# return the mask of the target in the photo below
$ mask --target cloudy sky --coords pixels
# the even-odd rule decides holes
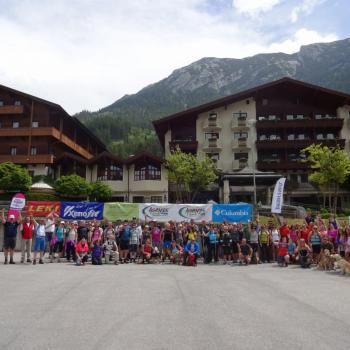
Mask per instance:
[[[170,75],[173,70],[189,64],[203,57],[225,57],[240,58],[264,52],[279,52],[292,53],[298,51],[301,45],[317,42],[326,42],[350,37],[349,17],[350,11],[349,0],[60,0],[0,0],[0,83],[61,104],[68,112],[73,113],[86,109],[96,110],[110,104],[124,95],[134,93],[146,86]]]

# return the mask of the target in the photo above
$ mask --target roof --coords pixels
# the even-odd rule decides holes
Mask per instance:
[[[53,188],[53,187],[47,184],[42,181],[35,183],[29,188],[34,189],[48,189],[52,190]]]
[[[122,164],[126,162],[125,161],[111,153],[107,151],[105,151],[98,154],[98,155],[94,157],[89,160],[89,164],[92,164],[103,158],[107,158]]]
[[[302,87],[312,89],[326,94],[335,96],[342,100],[343,104],[350,103],[350,95],[342,92],[326,88],[290,78],[289,77],[285,77],[280,79],[260,85],[250,89],[246,90],[197,106],[188,109],[162,118],[157,120],[153,121],[153,124],[158,136],[164,128],[170,121],[184,117],[196,115],[229,104],[254,96],[258,92],[268,88],[276,86],[281,84],[288,83]]]
[[[95,142],[99,144],[99,146],[105,149],[106,149],[106,145],[93,133],[82,123],[75,117],[73,117],[66,112],[64,108],[58,104],[52,102],[23,92],[6,86],[0,84],[0,89],[4,89],[9,91],[13,93],[24,97],[38,102],[49,106],[53,108],[57,109],[61,112],[67,117],[71,119],[75,124],[86,132]]]
[[[125,160],[126,165],[127,164],[131,164],[137,161],[138,160],[148,158],[146,159],[150,159],[158,163],[163,163],[164,161],[163,159],[152,154],[146,151],[144,151],[132,156],[131,156]]]

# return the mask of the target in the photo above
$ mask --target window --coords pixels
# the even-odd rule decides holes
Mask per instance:
[[[217,119],[217,113],[213,112],[212,112],[210,113],[209,114],[209,118],[207,119],[214,121],[218,120]]]
[[[17,121],[13,121],[12,123],[12,127],[15,128],[19,128],[19,122]]]
[[[247,106],[250,102],[249,100],[246,100],[246,101]]]
[[[205,133],[205,140],[214,139],[219,139],[219,133]]]
[[[248,153],[235,153],[234,155],[234,159],[237,160],[247,160],[248,158]]]
[[[264,106],[268,105],[268,99],[264,98],[263,100],[262,98],[262,105]]]
[[[151,203],[162,203],[162,196],[151,196]]]
[[[135,165],[134,176],[134,181],[151,180],[161,180],[161,171],[160,166],[148,165]]]
[[[133,196],[133,203],[144,203],[144,197],[142,196]]]
[[[30,153],[32,156],[37,155],[37,148],[35,147],[31,147],[31,152]]]
[[[17,100],[16,100],[14,104],[16,106],[21,106],[21,101]]]
[[[212,159],[212,160],[217,161],[221,158],[220,157],[219,153],[208,153],[207,156]]]
[[[288,114],[287,116],[286,114],[286,119],[289,120],[293,120],[294,119],[294,115],[290,114]]]
[[[233,113],[233,117],[236,118],[238,118],[240,120],[245,120],[247,117],[247,113],[245,112],[235,112],[237,113]]]
[[[308,174],[301,174],[300,177],[300,182],[303,183],[308,183]]]
[[[37,121],[33,121],[32,124],[33,129],[34,128],[38,128],[39,126],[39,122]]]
[[[0,101],[0,107],[5,105],[4,104],[4,103],[1,99]]]
[[[106,166],[98,168],[98,173],[97,180],[102,181],[122,181],[123,179],[123,170],[122,166],[115,164],[107,164]]]
[[[17,148],[15,147],[11,147],[10,150],[11,155],[14,156],[17,154]]]
[[[236,139],[238,140],[247,139],[248,137],[248,133],[246,132],[236,132],[235,131],[234,136],[235,141]]]

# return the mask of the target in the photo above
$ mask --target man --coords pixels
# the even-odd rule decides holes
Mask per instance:
[[[16,240],[18,229],[18,227],[22,219],[21,216],[20,211],[16,222],[15,217],[13,214],[9,215],[8,220],[5,219],[5,210],[3,207],[2,212],[2,222],[4,226],[4,245],[3,243],[4,253],[5,259],[4,264],[8,264],[8,255],[10,255],[10,264],[15,264],[14,260],[13,259],[14,251],[16,244]]]
[[[86,225],[86,223],[83,219],[81,222],[80,220],[80,224],[77,230],[77,234],[78,238],[77,237],[78,242],[80,242],[84,237],[86,241],[88,241],[89,235],[89,229]]]
[[[251,247],[247,242],[245,238],[244,239],[243,237],[242,242],[239,247],[239,251],[240,264],[246,263],[244,264],[248,265],[250,263],[252,256],[253,251]]]
[[[196,265],[198,257],[199,257],[199,244],[193,239],[189,241],[188,242],[185,246],[184,253],[183,265],[186,265],[190,256],[194,258],[194,264]]]
[[[39,253],[39,264],[44,264],[43,259],[46,247],[45,243],[47,240],[46,232],[47,227],[46,224],[45,219],[41,219],[38,224],[34,219],[34,221],[36,232],[36,237],[34,247],[34,252],[33,265],[36,265],[37,257],[38,251]]]
[[[52,252],[53,247],[51,244],[51,242],[53,235],[55,231],[55,218],[58,218],[59,216],[58,214],[53,211],[47,215],[46,220],[45,227],[46,233],[45,231],[46,242],[45,251],[49,250],[49,257],[52,258],[52,256],[53,250]]]
[[[24,221],[21,226],[21,235],[22,233],[21,241],[21,263],[24,263],[25,259],[25,253],[27,253],[27,262],[31,264],[31,252],[33,233],[34,228],[35,230],[35,225],[32,217],[26,216]]]
[[[171,244],[174,239],[174,232],[171,228],[171,227],[170,223],[166,223],[164,228],[161,233],[162,252],[161,257],[162,255],[162,261],[164,262],[166,258],[167,257],[168,257],[170,261],[171,251]]]

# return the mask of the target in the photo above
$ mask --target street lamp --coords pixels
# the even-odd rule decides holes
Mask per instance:
[[[254,212],[255,212],[257,204],[257,199],[256,182],[255,163],[256,162],[255,153],[255,144],[253,144],[252,150],[251,155],[252,153],[252,159],[253,181],[253,196]],[[248,124],[250,127],[255,126],[256,122],[256,120],[252,120],[254,119],[248,121]],[[249,131],[251,131],[250,129],[249,127]]]

